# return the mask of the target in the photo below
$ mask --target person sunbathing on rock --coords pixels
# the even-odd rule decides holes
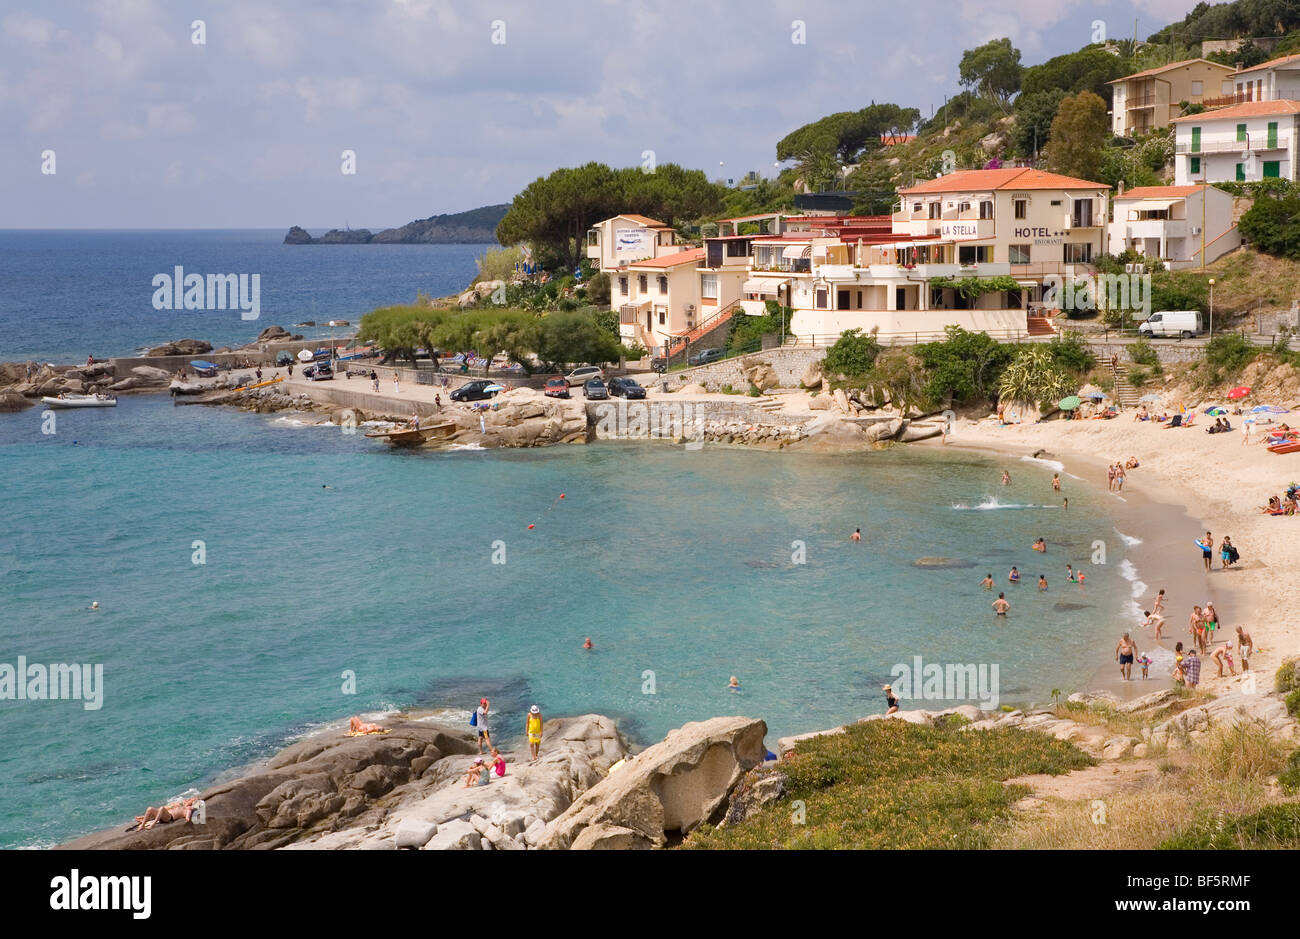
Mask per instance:
[[[151,830],[158,823],[167,823],[180,819],[188,822],[195,809],[195,805],[198,800],[194,797],[170,803],[159,808],[149,807],[144,815],[135,817],[138,826],[133,831]]]
[[[379,724],[364,722],[357,716],[353,716],[350,721],[350,732],[361,734],[372,734],[385,732],[385,728],[382,728]]]

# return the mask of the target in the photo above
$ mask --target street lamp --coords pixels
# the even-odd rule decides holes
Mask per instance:
[[[1215,280],[1212,276],[1209,280],[1209,339],[1213,339],[1213,316],[1214,306],[1213,301]]]

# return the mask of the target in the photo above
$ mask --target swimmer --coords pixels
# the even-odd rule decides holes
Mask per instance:
[[[1061,483],[1059,473],[1054,473],[1052,480],[1052,486],[1053,490],[1059,492],[1061,488]]]
[[[1045,540],[1041,537],[1035,541],[1032,547],[1035,551],[1046,553],[1046,549]]]
[[[1011,483],[1011,479],[1010,475],[1008,471],[1004,471],[1001,478],[1001,485],[1005,486],[1009,486]]]
[[[1062,508],[1068,510],[1069,506],[1069,502],[1068,497],[1063,499],[1063,503]]]
[[[991,590],[993,586],[993,579],[991,573],[987,573],[985,578],[980,582],[984,590]]]
[[[1067,578],[1067,582],[1077,582],[1076,574],[1074,570],[1070,564],[1066,564]]]
[[[92,601],[90,606],[90,610],[95,611],[99,610],[99,605],[98,601]]]
[[[1151,611],[1144,611],[1146,619],[1141,625],[1145,627],[1150,625],[1155,627],[1154,639],[1161,639],[1162,635],[1161,630],[1165,622],[1165,617]]]
[[[583,645],[583,649],[588,650],[593,649],[592,641],[590,637],[586,637]]]
[[[1008,577],[1008,581],[1012,583],[1019,583],[1020,579],[1020,575],[1017,568],[1013,566],[1010,571]]]
[[[1005,616],[1010,607],[1009,603],[1005,598],[1004,593],[999,593],[998,599],[993,602],[992,607],[996,615]]]
[[[1040,574],[1038,582],[1038,589],[1044,592],[1048,590],[1048,584],[1045,578],[1045,576]]]
[[[740,693],[741,687],[737,677],[733,675],[730,678],[728,686],[728,690],[734,693]]]
[[[856,528],[854,532],[850,537],[851,541],[856,542],[861,542],[861,535],[860,528]]]

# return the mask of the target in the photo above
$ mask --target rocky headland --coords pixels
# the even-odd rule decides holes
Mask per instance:
[[[390,228],[374,233],[367,229],[333,229],[319,237],[313,237],[304,229],[298,226],[291,227],[283,243],[289,245],[363,244],[407,244],[496,243],[496,227],[509,209],[509,203],[482,207],[464,212],[432,216],[428,218],[416,220],[396,228]]]

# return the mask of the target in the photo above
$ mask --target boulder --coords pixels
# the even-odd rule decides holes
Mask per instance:
[[[472,288],[460,294],[457,299],[457,305],[462,308],[473,306],[478,300],[478,295]]]
[[[830,409],[831,405],[831,399],[824,395],[819,395],[810,399],[808,406],[810,410],[819,411],[824,411]]]
[[[291,339],[291,334],[281,326],[273,325],[267,327],[260,333],[255,341],[259,343],[263,342],[286,341]]]
[[[20,393],[10,390],[0,392],[0,413],[10,413],[20,411],[32,406],[34,402],[29,400]]]
[[[810,390],[819,389],[823,381],[823,360],[817,360],[810,364],[801,377],[799,383],[801,387]]]
[[[167,356],[196,356],[212,352],[212,345],[205,341],[187,338],[167,343],[151,349],[147,352],[148,357]]]
[[[779,386],[779,379],[773,367],[767,363],[758,363],[743,369],[742,374],[750,383],[761,391],[766,391]]]
[[[440,828],[436,822],[422,820],[414,818],[407,818],[398,826],[395,837],[396,847],[400,849],[405,848],[419,849],[424,847]]]
[[[848,400],[846,392],[842,389],[836,389],[832,392],[836,410],[845,415],[852,415],[854,412]]]
[[[433,834],[423,846],[423,850],[480,850],[482,846],[482,836],[468,821],[456,819],[438,826],[437,832]]]
[[[903,442],[912,442],[929,439],[943,434],[943,426],[909,424],[899,435],[897,439]]]
[[[764,721],[741,717],[721,717],[702,722],[688,723],[623,765],[620,770],[593,786],[547,826],[538,847],[561,849],[573,847],[662,847],[671,833],[686,834],[705,821],[721,819],[729,794],[745,772],[762,762],[766,753],[764,738],[767,729]]]
[[[169,384],[173,375],[166,370],[147,366],[138,366],[131,369],[132,374],[139,379],[139,385]]]

